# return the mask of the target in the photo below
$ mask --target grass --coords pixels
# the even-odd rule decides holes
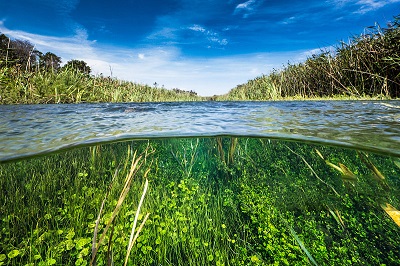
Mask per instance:
[[[70,103],[93,102],[149,102],[172,101],[198,101],[203,99],[194,93],[181,90],[169,90],[162,88],[152,87],[131,82],[123,81],[112,78],[100,76],[93,76],[73,69],[63,68],[57,72],[51,71],[39,70],[35,72],[27,71],[21,71],[15,68],[10,68],[4,67],[0,69],[0,104],[27,104],[50,103]]]
[[[248,81],[246,84],[239,85],[227,94],[216,98],[218,100],[263,100],[336,98],[343,99],[392,99],[400,97],[399,86],[400,88],[400,45],[398,41],[400,34],[400,17],[396,16],[391,24],[386,28],[382,28],[378,25],[368,28],[365,34],[353,37],[348,43],[342,42],[334,48],[334,52],[321,50],[320,54],[313,54],[304,62],[296,64],[289,64],[281,70],[275,70],[268,75],[264,75]]]
[[[351,150],[297,143],[253,138],[218,138],[196,139],[187,138],[110,144],[77,149],[0,165],[0,218],[0,265],[89,265],[91,261],[99,265],[110,265],[111,258],[116,265],[204,265],[304,265],[311,262],[318,265],[353,265],[357,264],[380,265],[395,265],[400,263],[398,245],[400,229],[394,217],[400,206],[399,191],[400,187],[398,159]],[[350,172],[357,177],[356,182],[350,182],[342,176]]]

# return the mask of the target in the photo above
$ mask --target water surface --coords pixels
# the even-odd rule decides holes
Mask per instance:
[[[89,265],[92,258],[92,241],[100,247],[96,255],[97,265],[106,265],[112,259],[115,265],[123,265],[141,194],[147,179],[149,186],[136,227],[143,226],[129,256],[129,265],[327,265],[400,265],[400,218],[400,146],[400,104],[396,101],[383,101],[364,102],[340,101],[336,102],[229,102],[96,104],[0,106],[0,229],[0,265]],[[106,240],[99,245],[102,233]],[[112,212],[116,218],[111,222]]]
[[[54,151],[65,148],[96,143],[145,138],[188,137],[207,137],[223,135],[263,137],[307,141],[353,147],[400,156],[400,101],[294,101],[292,102],[202,102],[168,103],[74,104],[52,105],[18,105],[0,106],[0,161],[4,161]]]

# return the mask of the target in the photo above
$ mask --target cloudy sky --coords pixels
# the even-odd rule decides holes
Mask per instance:
[[[10,37],[29,40],[41,52],[52,52],[62,57],[64,63],[71,59],[85,60],[91,67],[94,74],[100,74],[151,85],[156,82],[168,88],[176,88],[195,91],[204,96],[226,93],[235,86],[262,74],[267,74],[274,68],[280,68],[288,62],[299,62],[312,52],[337,44],[341,40],[348,41],[349,37],[363,33],[367,27],[378,23],[384,27],[396,15],[400,14],[400,0],[247,0],[165,0],[161,1],[147,0],[117,0],[113,1],[91,0],[0,0],[0,32]]]

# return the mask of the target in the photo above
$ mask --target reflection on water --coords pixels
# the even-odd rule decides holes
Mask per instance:
[[[88,104],[54,105],[32,105],[0,106],[0,161],[54,151],[65,148],[103,142],[113,142],[119,140],[151,138],[211,136],[226,135],[267,137],[326,143],[370,150],[400,156],[400,103],[396,101],[353,101],[298,102],[213,102],[167,103]]]
[[[400,237],[400,162],[398,158],[349,149],[269,139],[227,136],[222,138],[178,138],[121,142],[81,148],[41,157],[0,164],[0,203],[0,264],[13,265],[53,265],[87,265],[91,260],[93,234],[97,231],[96,244],[101,241],[103,232],[108,228],[102,243],[98,247],[95,259],[98,265],[106,265],[108,258],[113,258],[115,265],[123,265],[136,212],[146,178],[150,183],[136,226],[138,234],[129,257],[129,265],[271,265],[400,265],[399,241]],[[97,227],[96,222],[103,199],[105,203]],[[121,193],[127,187],[131,189],[127,194]],[[127,175],[132,177],[132,183],[127,182]]]

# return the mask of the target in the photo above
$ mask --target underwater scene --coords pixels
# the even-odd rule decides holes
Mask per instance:
[[[226,135],[217,137],[159,138],[113,142],[73,148],[44,155],[12,160],[0,163],[0,265],[400,265],[400,160],[398,156],[330,145],[281,139]]]

